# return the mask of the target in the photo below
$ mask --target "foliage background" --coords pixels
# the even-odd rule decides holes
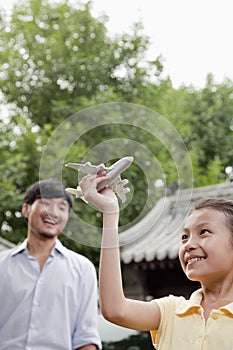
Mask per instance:
[[[72,5],[67,1],[63,1],[50,3],[46,0],[22,0],[14,7],[11,18],[2,10],[0,14],[0,87],[2,95],[2,105],[7,104],[9,112],[7,118],[2,111],[0,118],[0,168],[1,180],[0,203],[1,236],[15,243],[22,241],[26,235],[26,224],[21,215],[21,208],[24,191],[33,182],[38,180],[41,156],[49,139],[58,125],[71,115],[91,106],[111,102],[127,102],[144,106],[159,113],[170,121],[177,129],[184,141],[192,161],[195,187],[220,183],[226,181],[225,167],[233,165],[232,141],[233,123],[233,82],[228,79],[217,85],[210,73],[206,78],[205,87],[198,90],[191,86],[183,86],[177,89],[173,88],[170,78],[164,74],[163,58],[159,56],[150,61],[146,60],[146,53],[151,45],[141,22],[135,23],[127,32],[115,37],[109,36],[106,29],[107,17],[94,18],[91,13],[92,2],[85,4]],[[119,127],[108,125],[85,133],[75,148],[71,149],[69,158],[78,163],[94,145],[114,137],[125,138],[126,129]],[[133,165],[127,171],[127,178],[135,184],[134,201],[121,217],[121,224],[130,223],[138,215],[146,200],[146,177],[137,166]],[[154,138],[133,128],[131,132],[132,138],[142,143],[158,156],[165,169],[166,186],[172,186],[177,180],[176,170],[168,154]],[[61,238],[65,245],[87,256],[98,266],[99,250],[78,243],[63,234]],[[101,219],[99,214],[80,203],[75,208],[76,212],[94,225],[101,227]],[[67,172],[63,181],[69,185],[76,182],[75,174]],[[162,196],[164,189],[155,189],[155,198]]]

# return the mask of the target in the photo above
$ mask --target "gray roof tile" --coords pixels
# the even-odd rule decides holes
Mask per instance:
[[[149,262],[155,260],[161,261],[167,258],[174,259],[178,257],[178,253],[180,241],[180,233],[182,229],[183,221],[194,201],[205,197],[218,198],[224,198],[233,199],[233,183],[229,182],[211,186],[207,186],[199,188],[180,190],[171,196],[161,198],[147,215],[143,219],[133,226],[126,230],[120,233],[119,237],[121,249],[121,259],[124,263],[137,262],[144,260]]]
[[[2,238],[1,236],[0,239],[0,252],[14,247],[15,245],[7,240]]]

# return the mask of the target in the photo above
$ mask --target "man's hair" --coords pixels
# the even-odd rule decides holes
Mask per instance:
[[[50,178],[51,179],[47,179],[41,180],[33,184],[27,189],[25,193],[23,202],[31,205],[36,200],[42,198],[52,199],[53,198],[63,198],[67,201],[69,205],[69,209],[71,209],[73,205],[73,196],[69,193],[65,191],[65,188],[61,182],[56,179]]]
[[[213,209],[223,213],[225,215],[226,219],[226,223],[231,233],[233,240],[233,201],[231,200],[215,198],[209,198],[205,199],[202,199],[196,202],[191,210],[190,215],[193,211],[207,208],[208,209]]]

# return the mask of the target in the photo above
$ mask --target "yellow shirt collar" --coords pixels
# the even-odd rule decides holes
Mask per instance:
[[[199,289],[192,293],[192,294],[189,300],[188,301],[186,300],[177,307],[176,314],[182,316],[186,316],[197,312],[202,308],[200,304],[202,299],[202,289]],[[233,318],[233,302],[231,302],[231,303],[218,309],[225,313],[229,316]]]

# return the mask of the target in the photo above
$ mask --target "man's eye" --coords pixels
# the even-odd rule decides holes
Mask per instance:
[[[60,206],[60,209],[61,211],[65,211],[67,208],[67,206],[63,205],[64,206]]]
[[[68,203],[66,202],[62,202],[59,207],[61,211],[62,210],[63,211],[68,209]]]

